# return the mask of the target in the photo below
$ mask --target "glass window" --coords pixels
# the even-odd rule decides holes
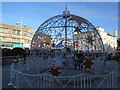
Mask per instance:
[[[3,41],[3,37],[0,37],[0,41]]]
[[[15,35],[17,35],[17,31],[15,31]]]
[[[5,28],[3,28],[2,31],[4,33],[9,33],[9,30]]]
[[[12,33],[15,34],[15,30],[13,30]]]
[[[17,42],[17,39],[15,38],[12,39],[13,42]]]
[[[17,42],[20,42],[20,38],[17,38]]]
[[[20,31],[14,30],[11,32],[15,35],[20,35]]]
[[[0,28],[0,32],[2,32],[2,28]]]
[[[17,31],[17,35],[20,35],[20,31]]]
[[[3,37],[3,41],[8,41],[10,39]]]
[[[31,40],[29,40],[29,45],[31,42]]]
[[[24,39],[24,43],[26,43],[26,39]]]

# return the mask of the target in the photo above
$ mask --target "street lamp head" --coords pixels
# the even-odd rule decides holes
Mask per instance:
[[[19,23],[20,22],[16,22],[17,26]]]
[[[27,27],[27,24],[24,24],[24,27]]]

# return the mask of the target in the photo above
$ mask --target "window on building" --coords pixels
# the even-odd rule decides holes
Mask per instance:
[[[3,41],[3,37],[0,37],[0,41]]]
[[[28,42],[26,41],[28,40],[24,39],[24,43]]]
[[[17,31],[17,35],[20,35],[20,31]]]
[[[32,37],[32,33],[30,33],[30,37]]]
[[[31,40],[29,40],[29,44],[31,44]]]
[[[14,34],[17,35],[17,31],[15,31]]]
[[[2,32],[2,28],[0,26],[0,32]]]
[[[31,37],[31,33],[29,33],[29,37]]]
[[[1,32],[4,33],[9,33],[9,29],[5,28],[3,28]]]
[[[14,30],[12,32],[15,36],[15,30]]]
[[[30,37],[30,33],[27,33],[27,37]]]
[[[27,36],[27,32],[26,34],[24,31],[23,36]]]
[[[9,41],[9,38],[3,37],[3,42],[5,42]]]
[[[20,31],[14,30],[12,31],[14,35],[20,35]]]
[[[17,42],[17,38],[12,38],[12,42]]]
[[[17,38],[17,42],[20,42],[20,38]]]

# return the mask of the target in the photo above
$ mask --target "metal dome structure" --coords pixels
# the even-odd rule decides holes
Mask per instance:
[[[58,15],[51,18],[47,20],[42,24],[40,26],[37,30],[33,38],[31,45],[31,49],[51,48],[52,47],[61,44],[65,46],[65,48],[68,47],[72,47],[72,49],[74,52],[77,48],[77,50],[88,51],[94,51],[92,50],[99,51],[104,51],[104,46],[101,38],[98,32],[94,26],[87,20],[81,17],[71,14],[69,13],[71,12],[67,11],[68,10],[64,11],[62,15]]]
[[[98,32],[94,26],[87,20],[81,17],[72,14],[67,10],[65,10],[62,15],[58,15],[51,18],[47,20],[42,24],[40,26],[35,33],[32,40],[31,45],[30,58],[24,63],[21,61],[16,64],[15,62],[11,67],[11,73],[10,84],[14,86],[16,88],[24,88],[28,87],[33,88],[82,88],[95,88],[106,87],[108,84],[110,88],[114,86],[113,85],[112,81],[113,81],[111,72],[104,72],[105,68],[100,68],[100,65],[104,65],[101,62],[104,52],[104,46],[101,38]],[[80,65],[76,67],[77,63],[78,64]],[[111,82],[107,81],[111,79]],[[105,81],[106,84],[102,83]],[[88,71],[85,70],[87,69]]]

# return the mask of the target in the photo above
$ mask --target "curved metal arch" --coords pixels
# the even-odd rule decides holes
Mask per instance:
[[[93,31],[96,31],[97,35],[98,35],[103,46],[103,42],[98,32],[94,26],[89,21],[81,17],[74,15],[71,14],[69,15],[69,19],[72,18],[77,22],[80,27],[82,23],[86,24],[89,30],[89,26]],[[63,17],[63,15],[58,15],[50,18],[51,18],[45,21],[44,23],[42,23],[38,29],[37,29],[36,33],[39,32],[39,30],[41,30],[41,28],[44,26],[44,24],[48,23],[48,26],[50,21],[52,22],[52,20],[56,19],[56,18]],[[31,43],[31,48],[32,48],[32,43],[35,36],[36,36],[36,34],[34,36]],[[102,47],[104,52],[104,46]],[[78,23],[80,21],[80,23]],[[48,29],[49,27],[47,27]],[[59,19],[57,20],[58,21]],[[63,19],[63,18],[62,18]],[[60,19],[61,20],[61,19]],[[77,20],[77,21],[76,20]],[[57,23],[57,22],[56,22]],[[81,23],[81,24],[80,24]],[[53,24],[52,24],[53,25]],[[47,26],[47,25],[46,26]],[[86,28],[86,27],[85,27]]]
[[[32,49],[32,44],[34,43],[32,43],[37,32],[39,32],[39,30],[44,24],[53,19],[59,17],[63,15],[57,15],[48,19],[39,26],[32,39],[31,43],[31,47]]]
[[[105,49],[104,50],[104,45],[101,37],[97,30],[92,24],[93,23],[91,23],[87,20],[83,18],[76,15],[71,15],[75,18],[76,16],[78,20],[79,18],[79,22],[81,19],[83,22],[88,24],[88,25],[93,27],[93,30],[95,30],[97,34],[100,38],[100,40],[103,46],[103,53]]]

